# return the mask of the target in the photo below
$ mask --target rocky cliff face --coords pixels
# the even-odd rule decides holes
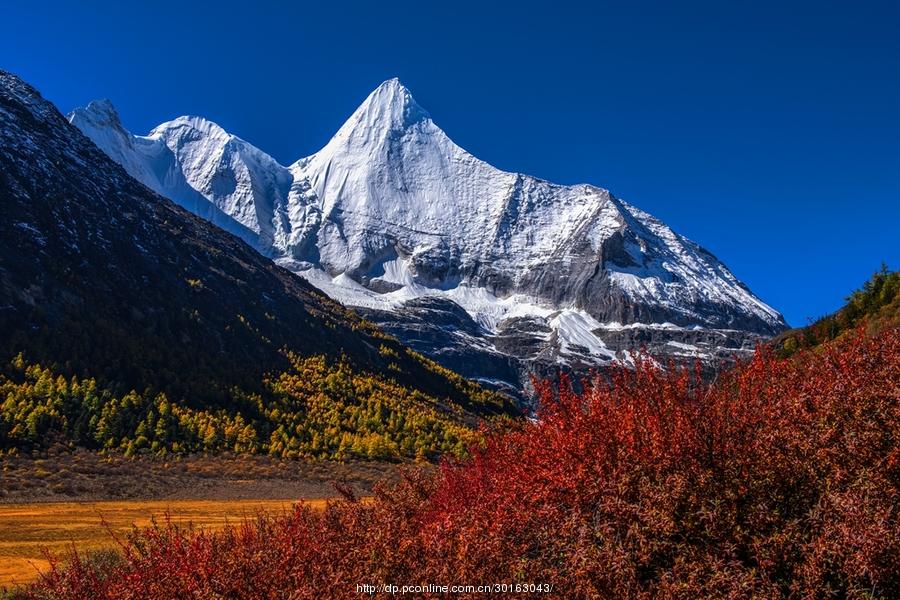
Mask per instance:
[[[135,177],[153,189],[238,234],[262,252],[302,276],[334,298],[359,309],[405,341],[468,376],[520,386],[523,373],[540,364],[601,366],[617,360],[628,362],[641,347],[663,358],[714,360],[751,349],[756,342],[785,328],[783,317],[752,294],[719,260],[657,219],[592,185],[561,186],[525,175],[500,171],[468,153],[451,141],[395,78],[377,87],[321,151],[285,168],[251,145],[203,119],[186,116],[161,125],[144,138],[126,133],[108,102],[73,111],[69,119]]]

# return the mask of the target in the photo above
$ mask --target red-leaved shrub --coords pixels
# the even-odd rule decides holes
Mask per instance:
[[[700,597],[900,597],[900,331],[892,329],[870,338],[860,333],[841,344],[780,361],[761,349],[753,360],[704,385],[693,372],[659,369],[648,362],[595,382],[577,395],[567,385],[538,384],[541,401],[539,419],[510,431],[488,433],[466,462],[444,462],[436,476],[409,471],[401,484],[380,489],[373,504],[336,500],[322,513],[300,506],[289,515],[262,518],[215,534],[184,532],[171,527],[152,528],[128,545],[121,565],[99,569],[76,557],[65,569],[55,570],[29,591],[36,598],[360,598],[356,584],[467,585],[546,583],[554,587],[547,597],[579,598]],[[451,597],[488,597],[476,592]]]

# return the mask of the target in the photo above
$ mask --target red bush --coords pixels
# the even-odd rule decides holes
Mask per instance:
[[[610,382],[598,381],[577,395],[566,385],[538,384],[542,408],[537,422],[489,435],[466,462],[445,462],[435,477],[410,471],[402,484],[380,490],[373,505],[335,500],[323,514],[301,507],[288,515],[249,522],[219,534],[191,533],[168,527],[150,529],[128,546],[123,564],[102,570],[76,559],[67,569],[55,571],[30,591],[37,598],[358,598],[356,584],[439,584],[550,583],[555,597],[578,598],[635,597],[900,597],[900,332],[894,328],[869,339],[860,334],[835,347],[779,361],[761,349],[752,361],[706,385],[688,371],[663,371],[647,363],[615,373]]]

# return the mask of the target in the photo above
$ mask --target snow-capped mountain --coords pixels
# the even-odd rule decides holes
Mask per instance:
[[[279,238],[285,231],[279,225],[285,214],[288,192],[292,182],[291,174],[268,155],[203,118],[184,116],[161,125],[145,136],[134,136],[124,129],[114,108],[108,100],[100,100],[71,112],[68,119],[134,177],[155,191],[175,201],[192,212],[239,236],[265,254],[272,254],[272,249],[285,247],[285,241]]]
[[[786,328],[782,316],[757,298],[715,257],[648,214],[592,185],[563,186],[525,175],[498,170],[455,145],[396,78],[375,89],[322,150],[285,168],[253,146],[199,117],[182,117],[157,127],[145,137],[129,135],[106,100],[72,112],[70,120],[137,179],[192,211],[225,227],[337,299],[355,307],[406,341],[469,376],[515,383],[521,360],[593,366],[630,358],[641,345],[662,356],[712,358],[750,349],[757,340]]]

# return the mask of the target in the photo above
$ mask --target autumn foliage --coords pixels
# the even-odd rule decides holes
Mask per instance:
[[[385,374],[361,371],[346,360],[330,361],[323,355],[303,357],[286,352],[291,368],[264,378],[264,394],[248,394],[235,387],[226,409],[172,401],[164,394],[130,392],[118,396],[92,379],[66,378],[41,365],[28,365],[20,353],[0,376],[0,455],[40,449],[54,442],[73,448],[84,448],[133,456],[232,452],[238,454],[265,454],[285,458],[366,459],[390,460],[435,458],[442,454],[464,455],[477,430],[478,417],[510,411],[509,403],[498,394],[490,392],[408,349],[403,356],[384,344],[378,352],[389,360]],[[398,364],[405,359],[456,388],[457,400],[437,397],[396,381],[403,372]]]
[[[435,476],[411,471],[400,485],[380,490],[374,503],[335,500],[323,514],[301,506],[290,514],[248,522],[218,534],[195,533],[164,526],[148,530],[124,546],[124,559],[101,568],[76,557],[69,567],[53,572],[30,592],[38,598],[358,598],[357,583],[439,584],[551,583],[554,597],[574,598],[699,597],[769,598],[784,597],[900,598],[900,332],[892,328],[871,338],[858,333],[826,348],[781,361],[762,349],[751,361],[708,384],[691,372],[659,369],[648,363],[597,381],[577,395],[567,386],[538,385],[542,406],[538,421],[487,435],[466,461],[446,461]]]

